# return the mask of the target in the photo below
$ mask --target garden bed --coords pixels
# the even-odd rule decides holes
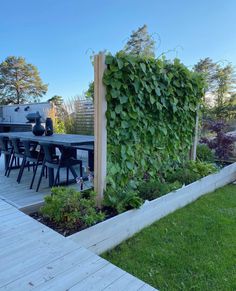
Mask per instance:
[[[100,254],[116,246],[125,240],[129,238],[142,229],[150,225],[161,218],[194,201],[201,196],[226,185],[236,180],[236,162],[224,168],[215,174],[212,174],[201,179],[182,188],[151,201],[143,204],[139,209],[129,210],[105,221],[99,223],[91,227],[69,236],[70,239],[81,244],[95,253]]]
[[[87,228],[87,227],[85,224],[81,223],[75,224],[71,227],[68,227],[68,225],[63,225],[59,223],[57,223],[44,216],[43,215],[40,211],[35,211],[37,212],[30,213],[29,215],[36,220],[41,223],[51,228],[56,231],[62,235],[66,237],[83,230]],[[116,214],[111,209],[107,208],[103,208],[102,211],[103,212],[105,216],[105,220],[109,219],[115,216]],[[99,211],[98,208],[97,211]]]
[[[222,169],[219,173],[212,174],[179,189],[169,193],[151,201],[147,201],[138,209],[129,210],[117,215],[112,208],[106,207],[102,208],[102,220],[98,217],[93,226],[88,227],[85,222],[81,222],[81,218],[77,220],[80,223],[74,223],[73,220],[75,218],[73,212],[71,213],[70,205],[67,205],[66,213],[62,213],[66,218],[65,224],[57,223],[44,216],[39,212],[33,212],[30,216],[53,229],[63,235],[81,244],[96,253],[99,254],[112,248],[133,235],[140,230],[177,209],[182,207],[190,203],[199,197],[231,182],[236,180],[236,163]],[[99,210],[95,208],[91,204],[89,207],[92,218],[99,214]],[[61,208],[55,203],[52,210],[52,205],[47,206],[49,211],[53,210],[55,214]],[[70,189],[71,193],[67,196],[62,196],[61,199],[62,202],[72,195],[81,195]],[[78,197],[73,197],[70,203],[74,210],[74,204]],[[53,191],[57,191],[64,195],[62,189],[56,187]],[[84,212],[88,215],[84,208],[80,208],[80,212]],[[51,201],[52,197],[47,198]]]

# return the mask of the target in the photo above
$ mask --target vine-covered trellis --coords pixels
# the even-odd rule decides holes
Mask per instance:
[[[203,89],[204,85],[202,77],[198,74],[191,71],[178,60],[168,61],[164,59],[142,58],[126,55],[119,52],[116,56],[106,55],[106,62],[107,68],[104,75],[103,81],[106,87],[107,113],[106,111],[107,125],[107,155],[108,165],[107,169],[108,179],[108,183],[114,188],[124,187],[131,181],[135,183],[146,175],[156,178],[170,169],[176,163],[183,161],[187,156],[193,141],[193,137],[195,125],[196,110],[203,94]]]

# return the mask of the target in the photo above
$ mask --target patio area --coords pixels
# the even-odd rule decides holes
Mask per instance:
[[[29,189],[29,188],[33,173],[32,167],[29,172],[26,168],[20,184],[16,182],[19,170],[20,169],[13,169],[9,177],[4,176],[4,154],[0,158],[0,183],[1,187],[0,194],[0,199],[1,199],[14,206],[18,209],[24,211],[28,213],[38,209],[43,203],[45,196],[50,194],[50,188],[48,184],[48,179],[43,178],[38,192],[35,191],[36,185],[39,178],[40,171],[40,167],[36,174],[35,183],[33,189]],[[86,155],[87,154],[80,150],[79,156],[83,161],[83,166],[86,167],[88,160]],[[62,179],[66,176],[65,169],[61,169],[61,175]],[[91,186],[88,182],[85,182],[84,187],[85,189]],[[70,187],[74,187],[79,189],[79,184],[71,184]],[[69,178],[72,178],[71,173]]]

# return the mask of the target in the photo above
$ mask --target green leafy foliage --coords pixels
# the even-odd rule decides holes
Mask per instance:
[[[137,191],[128,186],[127,187],[118,189],[115,190],[110,187],[107,189],[104,198],[104,205],[110,207],[119,213],[121,213],[127,210],[134,208],[138,208],[142,205],[143,201],[138,195]]]
[[[181,183],[177,181],[173,183],[168,183],[156,181],[147,181],[142,183],[138,186],[138,189],[139,195],[142,199],[146,200],[150,200],[149,201],[164,195],[174,190],[180,189],[182,185]]]
[[[172,173],[167,175],[166,180],[171,183],[178,181],[183,184],[189,184],[203,177],[213,173],[217,171],[217,169],[213,164],[205,162],[201,162],[199,161],[197,162],[191,161],[187,163],[184,167],[178,168],[173,172]]]
[[[119,184],[119,189],[126,186],[131,181],[137,184],[142,180],[145,173],[154,179],[161,173],[165,173],[172,167],[173,163],[178,163],[185,160],[187,156],[192,143],[192,138],[195,125],[195,115],[197,106],[203,93],[204,82],[201,76],[197,73],[192,72],[177,60],[172,62],[164,60],[144,57],[137,57],[119,52],[116,56],[107,55],[106,60],[107,68],[103,80],[107,90],[107,95],[106,95],[108,106],[106,114],[107,118],[108,146],[108,171],[107,184],[117,193],[116,188]]]
[[[65,133],[65,123],[61,120],[57,118],[55,119],[54,128],[54,132],[57,133],[61,133],[59,134]]]
[[[199,161],[206,162],[214,162],[215,157],[213,151],[205,144],[198,144],[197,149],[197,158]]]
[[[51,196],[45,196],[45,203],[41,210],[42,215],[47,218],[57,223],[67,227],[72,228],[78,225],[90,226],[98,222],[102,221],[105,217],[103,213],[96,211],[95,204],[95,199],[96,193],[92,191],[86,193],[86,195],[83,195],[83,192],[79,192],[72,188],[64,187],[57,187],[51,189]]]

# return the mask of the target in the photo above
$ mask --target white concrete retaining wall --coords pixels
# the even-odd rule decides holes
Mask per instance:
[[[68,238],[84,246],[94,252],[100,254],[116,246],[133,235],[137,232],[153,223],[161,218],[194,201],[201,196],[217,189],[236,180],[236,162],[224,168],[220,172],[205,177],[195,182],[173,192],[167,194],[150,202],[146,202],[140,209],[130,210],[105,221],[70,236]]]

